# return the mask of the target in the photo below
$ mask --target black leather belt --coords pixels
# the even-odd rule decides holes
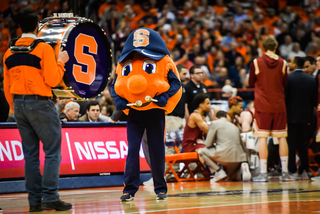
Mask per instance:
[[[171,113],[167,115],[169,116],[173,116],[177,117],[184,118],[184,115],[179,115],[175,113]]]
[[[26,99],[31,100],[48,100],[49,98],[49,97],[37,95],[14,95],[14,99],[21,99],[28,100]]]

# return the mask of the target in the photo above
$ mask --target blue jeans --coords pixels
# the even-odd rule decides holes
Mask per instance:
[[[58,183],[61,158],[61,124],[53,102],[50,100],[14,99],[14,114],[22,140],[22,144],[25,161],[25,182],[28,195],[29,205],[39,205],[43,202],[53,202],[59,200],[58,189]],[[39,158],[39,139],[42,142],[45,155],[45,160],[43,176],[41,176],[39,167],[40,163]]]

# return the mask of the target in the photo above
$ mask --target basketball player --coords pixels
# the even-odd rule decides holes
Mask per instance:
[[[279,150],[282,166],[282,176],[280,176],[280,180],[285,181],[292,180],[288,172],[288,147],[286,139],[287,135],[287,121],[284,89],[287,82],[287,62],[274,53],[278,45],[277,41],[272,37],[268,37],[263,40],[263,47],[266,53],[261,57],[256,58],[251,65],[249,81],[249,85],[254,88],[255,119],[254,120],[253,135],[259,138],[259,148],[260,164],[261,170],[258,176],[253,178],[253,181],[259,182],[268,181],[267,170],[267,163],[268,153],[267,140],[268,136],[277,137],[279,140]]]

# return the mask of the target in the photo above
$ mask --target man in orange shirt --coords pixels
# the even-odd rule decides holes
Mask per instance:
[[[3,59],[4,63],[4,90],[6,98],[15,117],[22,141],[23,151],[25,159],[25,171],[26,189],[28,193],[30,212],[54,209],[60,211],[72,209],[72,204],[63,202],[59,199],[58,188],[58,184],[61,156],[61,126],[59,118],[53,102],[50,98],[52,94],[51,88],[59,84],[64,74],[64,64],[70,59],[66,51],[59,52],[56,63],[54,51],[50,45],[40,41],[36,37],[39,19],[37,14],[32,7],[26,7],[19,12],[18,17],[18,23],[22,30],[22,36],[17,40],[12,42],[11,47],[5,54]],[[41,139],[46,158],[42,177],[40,173],[39,162],[39,143]]]

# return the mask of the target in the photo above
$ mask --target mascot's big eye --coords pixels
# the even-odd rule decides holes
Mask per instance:
[[[150,60],[147,60],[143,62],[143,70],[149,74],[156,73],[156,64],[155,62]]]
[[[123,66],[122,71],[122,76],[128,76],[129,74],[132,70],[132,62],[128,61],[130,62],[128,62]]]

